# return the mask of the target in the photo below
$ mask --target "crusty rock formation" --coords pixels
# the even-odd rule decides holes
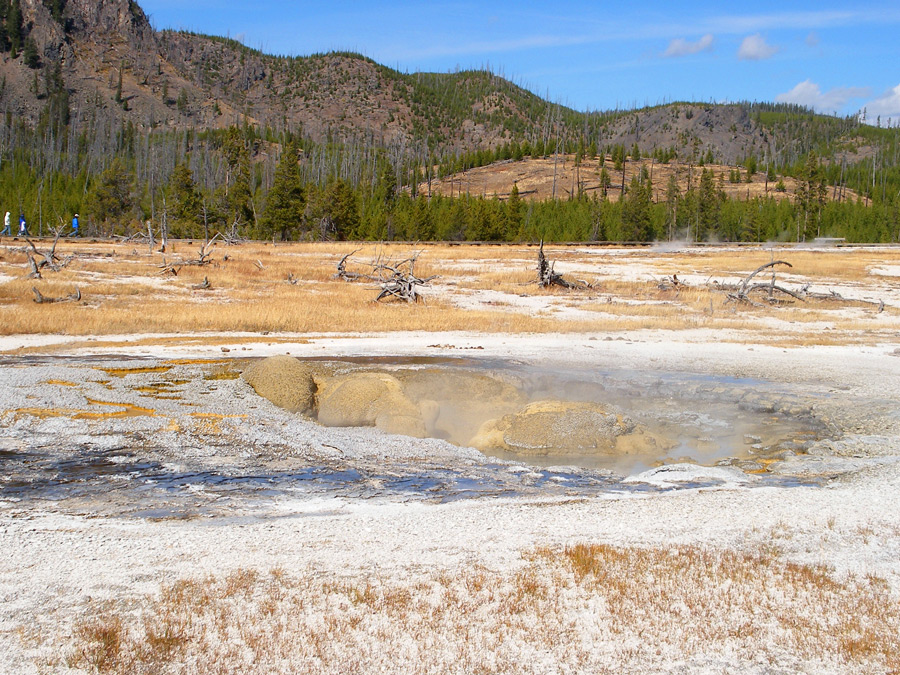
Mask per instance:
[[[472,372],[458,372],[437,368],[428,368],[401,372],[396,374],[409,398],[429,408],[432,415],[425,420],[429,435],[447,439],[460,444],[466,444],[474,432],[488,419],[513,412],[525,404],[526,400],[521,390],[503,379],[486,373]]]
[[[420,407],[407,397],[398,379],[386,373],[374,372],[359,372],[327,379],[323,381],[317,397],[319,422],[326,426],[374,426],[386,432],[418,437],[426,437],[426,427]]]
[[[294,357],[282,355],[266,358],[252,365],[243,372],[242,377],[260,395],[276,405],[292,412],[307,414],[313,411],[315,404],[316,386],[309,367]]]
[[[469,444],[481,450],[502,450],[528,456],[565,455],[607,455],[634,454],[650,451],[665,444],[663,440],[641,428],[633,421],[621,414],[594,403],[547,400],[531,403],[517,412],[486,422]]]

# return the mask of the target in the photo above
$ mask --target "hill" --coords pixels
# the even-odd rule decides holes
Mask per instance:
[[[302,238],[432,238],[601,237],[635,239],[673,235],[690,212],[695,236],[736,238],[754,235],[798,238],[822,233],[882,241],[899,239],[900,147],[898,129],[875,129],[855,119],[824,116],[796,106],[755,103],[710,104],[681,102],[635,110],[576,111],[544,99],[492,72],[402,73],[357,54],[340,52],[296,57],[268,55],[226,38],[153,28],[140,6],[131,0],[0,0],[0,181],[1,209],[25,211],[41,232],[82,211],[86,232],[110,235],[146,231],[147,221],[183,236],[204,236],[213,228],[236,236]],[[542,220],[524,219],[471,199],[503,201],[514,185],[525,200],[575,200],[605,193],[607,206],[575,216],[561,207]],[[462,214],[418,202],[418,197],[466,196]],[[665,208],[646,210],[643,199],[660,206],[665,192]],[[756,202],[783,202],[792,197],[785,209]]]
[[[782,165],[794,162],[810,147],[799,137],[810,124],[801,110],[791,111],[796,119],[789,126],[763,117],[759,106],[680,103],[634,111],[578,112],[547,101],[503,78],[484,70],[447,73],[402,73],[350,52],[294,57],[269,56],[230,39],[153,28],[139,5],[131,0],[4,0],[5,5],[21,7],[21,28],[4,25],[6,33],[21,32],[19,46],[6,49],[0,58],[1,104],[6,113],[33,126],[39,124],[54,91],[65,90],[75,126],[100,117],[132,124],[141,132],[156,129],[215,129],[243,123],[275,129],[293,128],[314,141],[366,142],[394,150],[395,155],[427,156],[495,147],[514,140],[566,146],[579,142],[642,148],[673,148],[682,158],[709,153],[722,164],[734,164],[751,155]],[[846,134],[854,122],[832,118],[826,124],[831,140]]]

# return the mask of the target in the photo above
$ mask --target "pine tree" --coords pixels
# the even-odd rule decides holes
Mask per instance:
[[[88,211],[95,222],[113,222],[118,220],[130,210],[133,204],[133,176],[126,168],[123,162],[117,157],[108,168],[100,174],[99,179],[89,193],[88,198]]]
[[[195,233],[195,226],[199,224],[202,218],[202,200],[196,189],[192,172],[186,163],[181,162],[176,166],[170,178],[168,187],[169,207],[169,213],[183,229],[182,234],[193,237]]]
[[[22,48],[23,44],[23,21],[19,0],[11,0],[8,11],[6,24],[8,37],[10,45],[10,51],[13,59],[17,58],[19,52]]]
[[[339,240],[343,240],[353,235],[359,224],[359,210],[354,192],[348,183],[339,179],[330,183],[326,188],[323,198],[323,209],[326,217],[330,223],[332,235]],[[415,238],[428,239],[434,234],[430,232],[429,222],[416,224],[417,232]],[[421,196],[421,200],[425,200],[425,196]]]
[[[720,203],[719,192],[716,186],[714,172],[710,169],[702,169],[699,188],[698,219],[698,227],[696,232],[697,240],[701,241],[716,233],[718,224]]]
[[[304,193],[297,160],[297,147],[290,142],[284,149],[276,169],[273,182],[262,218],[262,226],[271,237],[278,233],[283,241],[290,239],[300,231],[303,223],[305,204]]]
[[[123,78],[124,62],[121,62],[118,71],[118,75],[117,86],[115,95],[115,99],[116,103],[122,103],[123,99],[122,98]]]
[[[666,190],[666,205],[668,232],[668,239],[673,240],[677,233],[678,213],[678,207],[681,200],[681,192],[675,175],[673,172],[669,177]]]
[[[642,183],[637,175],[632,178],[627,191],[622,209],[622,236],[627,241],[646,241],[650,238],[651,226],[651,186],[648,180]]]
[[[522,202],[519,193],[517,183],[514,182],[506,205],[507,225],[506,231],[507,233],[507,238],[519,237],[523,223],[522,210]]]

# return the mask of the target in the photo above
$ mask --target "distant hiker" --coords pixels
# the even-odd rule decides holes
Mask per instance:
[[[7,236],[11,235],[10,224],[10,212],[7,211],[5,215],[4,224],[4,229],[0,233]]]
[[[27,228],[27,224],[24,215],[20,213],[19,224],[19,233],[18,231],[19,236],[27,236],[28,233]]]
[[[73,217],[72,222],[72,232],[70,236],[79,236],[80,233],[79,228],[79,216],[76,212]]]

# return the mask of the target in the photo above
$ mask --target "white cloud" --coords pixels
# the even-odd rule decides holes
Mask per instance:
[[[897,86],[886,92],[881,96],[866,103],[867,121],[873,124],[879,115],[882,119],[882,124],[886,124],[886,119],[889,117],[895,120],[900,117],[900,83]]]
[[[706,34],[697,41],[692,42],[679,38],[673,39],[662,56],[669,57],[677,57],[691,55],[706,51],[711,51],[714,39],[712,34]]]
[[[815,47],[819,45],[820,39],[818,35],[815,31],[811,31],[807,36],[805,40],[805,44],[809,47]]]
[[[737,55],[740,60],[764,60],[770,58],[778,52],[778,47],[768,44],[763,36],[758,33],[746,37],[742,42]]]
[[[808,79],[796,85],[791,91],[776,95],[775,102],[788,103],[793,103],[805,106],[824,113],[840,112],[851,99],[860,99],[871,95],[871,90],[866,87],[839,87],[823,92],[819,85]],[[895,91],[895,95],[900,103],[900,85]]]

